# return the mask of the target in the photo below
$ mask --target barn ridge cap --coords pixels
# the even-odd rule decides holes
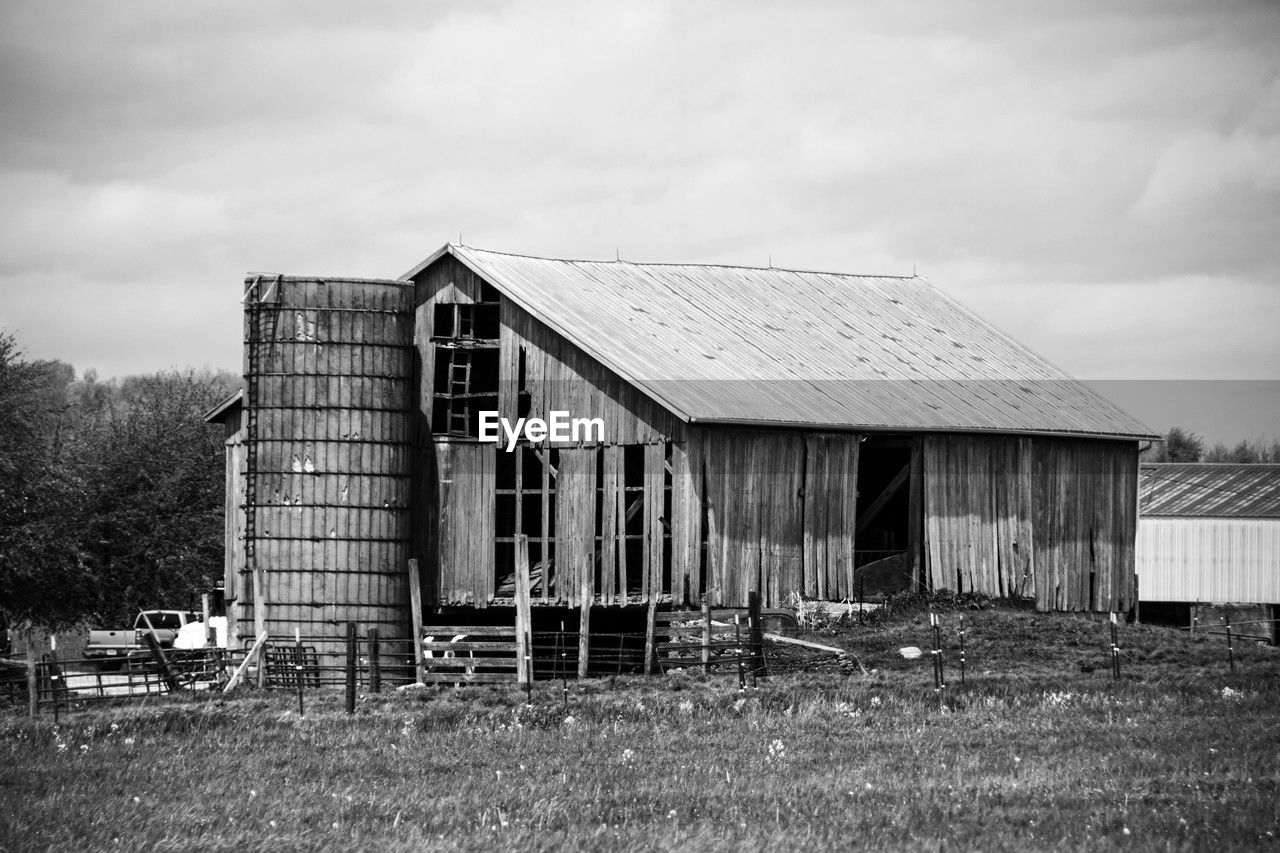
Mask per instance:
[[[411,279],[445,254],[455,254],[455,250],[460,250],[550,263],[627,265],[639,267],[683,267],[791,273],[861,279],[881,279],[927,283],[927,278],[917,274],[906,275],[883,273],[858,273],[779,266],[760,266],[745,264],[686,262],[637,261],[618,258],[612,259],[562,258],[503,251],[458,243],[448,242],[434,253],[401,276],[400,280]]]

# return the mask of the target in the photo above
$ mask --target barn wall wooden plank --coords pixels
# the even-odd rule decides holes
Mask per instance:
[[[602,603],[620,603],[626,590],[618,587],[617,557],[619,548],[620,501],[619,460],[623,449],[615,444],[602,448],[600,507],[601,511],[600,572],[600,584],[599,591]]]
[[[685,442],[672,445],[672,591],[683,604],[697,603],[703,590],[700,572],[702,482],[698,445]],[[691,600],[683,599],[686,589]]]
[[[644,493],[646,557],[646,570],[648,581],[645,601],[669,591],[665,589],[664,580],[666,573],[664,525],[665,510],[666,446],[661,444],[653,444],[645,446],[644,468]]]
[[[495,480],[496,450],[492,445],[467,442],[437,442],[434,446],[439,475],[437,504],[439,513],[437,572],[439,579],[439,604],[467,604],[483,607],[491,601],[494,591]]]

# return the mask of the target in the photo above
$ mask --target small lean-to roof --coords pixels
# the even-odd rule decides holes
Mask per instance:
[[[1280,464],[1200,463],[1145,463],[1140,468],[1140,513],[1147,516],[1218,517],[1231,518],[1280,518]]]
[[[213,407],[204,415],[203,420],[208,423],[219,423],[223,422],[229,412],[235,408],[242,404],[244,394],[243,389],[238,389]]]
[[[563,260],[514,255],[448,244],[403,276],[411,279],[445,255],[452,255],[542,322],[682,418],[694,422],[843,429],[1038,433],[1126,438],[1157,438],[1149,428],[960,305],[924,279],[712,265]]]

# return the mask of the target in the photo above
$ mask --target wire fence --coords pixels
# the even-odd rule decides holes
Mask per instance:
[[[860,662],[847,650],[764,631],[761,615],[703,611],[657,611],[643,631],[592,631],[586,636],[562,622],[557,630],[532,630],[521,645],[515,628],[499,625],[424,625],[422,637],[381,637],[375,628],[362,634],[349,622],[343,653],[333,653],[334,637],[314,635],[245,645],[242,649],[152,650],[123,659],[61,659],[53,652],[33,661],[0,660],[0,701],[13,705],[26,704],[31,713],[59,713],[104,700],[135,700],[182,691],[222,691],[237,678],[267,688],[297,691],[301,709],[305,692],[343,687],[351,711],[357,693],[376,693],[417,684],[451,686],[520,682],[522,654],[529,684],[602,676],[682,671],[731,677],[742,687],[774,674],[836,662],[850,670]],[[940,695],[955,676],[964,684],[967,666],[966,638],[974,626],[961,615],[949,624],[931,610],[926,638],[935,688]],[[1197,633],[1224,636],[1227,665],[1236,671],[1236,642],[1272,639],[1268,636],[1241,632],[1240,627],[1277,624],[1277,619],[1233,621],[1225,619],[1221,630],[1198,629]],[[1109,676],[1120,679],[1124,657],[1121,620],[1112,613],[1100,641],[1107,649]]]

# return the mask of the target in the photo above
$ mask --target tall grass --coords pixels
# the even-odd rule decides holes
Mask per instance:
[[[233,700],[176,698],[144,707],[97,708],[52,721],[11,716],[0,720],[0,850],[583,849],[692,849],[867,848],[904,849],[1185,848],[1250,849],[1275,844],[1280,832],[1280,672],[1274,648],[1245,647],[1237,676],[1231,677],[1215,646],[1157,629],[1126,629],[1126,677],[1112,682],[1104,668],[1081,671],[1080,658],[1104,657],[1106,639],[1094,619],[986,611],[974,614],[970,678],[936,695],[926,660],[908,663],[894,652],[896,642],[925,641],[915,613],[902,613],[874,627],[844,626],[831,635],[877,664],[870,678],[833,671],[781,676],[740,692],[734,679],[683,674],[570,683],[567,707],[558,683],[538,685],[531,706],[515,689],[431,690],[362,697],[354,717],[343,715],[338,694],[309,695],[307,716],[299,719],[292,695],[247,693]]]

